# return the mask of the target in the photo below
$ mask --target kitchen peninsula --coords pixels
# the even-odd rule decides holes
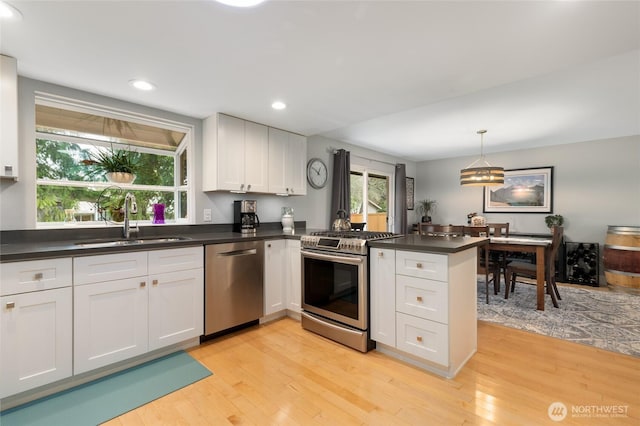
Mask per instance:
[[[453,378],[477,350],[477,309],[476,305],[477,247],[487,242],[487,238],[461,237],[431,237],[416,235],[408,235],[403,237],[372,242],[370,257],[371,337],[379,351],[448,378]]]

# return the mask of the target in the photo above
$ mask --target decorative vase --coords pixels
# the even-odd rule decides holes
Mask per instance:
[[[134,181],[136,177],[134,174],[125,172],[110,172],[106,174],[106,176],[108,181],[114,183],[129,184]]]
[[[152,223],[155,224],[164,224],[165,222],[165,204],[157,203],[153,205],[153,214],[154,212]]]

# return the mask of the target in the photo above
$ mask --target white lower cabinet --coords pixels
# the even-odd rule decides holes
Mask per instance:
[[[60,258],[4,263],[0,264],[0,398],[22,392],[72,376],[72,258]]]
[[[136,356],[166,346],[200,336],[203,331],[203,308],[204,302],[203,271],[203,247],[189,247],[174,249],[82,257],[73,259],[77,282],[74,293],[74,374],[85,372]],[[118,279],[112,281],[108,269]],[[103,281],[90,283],[91,277]]]
[[[265,241],[265,275],[264,286],[265,316],[283,311],[297,314],[301,312],[301,269],[300,240],[281,239]]]
[[[0,297],[0,398],[45,385],[72,376],[72,294],[71,281],[67,287],[5,296]]]
[[[288,268],[286,284],[286,293],[287,309],[291,312],[300,314],[301,310],[301,296],[302,288],[301,265],[301,252],[300,254],[301,245],[300,240],[286,240],[286,244],[288,261]]]
[[[78,374],[133,357],[148,352],[148,297],[147,280],[145,276],[98,283],[76,286],[74,292],[74,374]]]
[[[370,309],[371,313],[370,317],[371,339],[390,346],[395,346],[396,342],[396,335],[395,318],[396,314],[395,301],[396,292],[395,275],[395,250],[386,249],[372,248],[370,252]]]
[[[475,247],[455,253],[443,254],[372,248],[370,257],[371,309],[371,338],[378,343],[377,349],[433,372],[449,378],[454,377],[467,361],[477,350],[476,263],[477,251]]]
[[[264,314],[269,315],[286,309],[286,295],[285,291],[286,279],[286,240],[282,239],[280,240],[269,240],[264,242],[264,252],[265,259],[264,266],[265,270],[264,277]]]

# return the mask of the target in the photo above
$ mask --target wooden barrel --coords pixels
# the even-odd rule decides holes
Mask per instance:
[[[612,286],[618,286],[630,288],[640,288],[640,226],[609,226],[605,241],[603,258],[605,271],[605,277],[608,284]]]

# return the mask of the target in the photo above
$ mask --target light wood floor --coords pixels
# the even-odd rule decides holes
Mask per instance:
[[[363,354],[303,330],[298,322],[287,318],[256,327],[205,344],[190,350],[191,355],[209,368],[214,375],[110,421],[108,425],[147,425],[170,424],[197,425],[455,425],[469,424],[486,425],[539,425],[543,424],[582,425],[640,425],[640,359],[487,323],[479,322],[478,351],[455,379],[447,380],[405,364],[375,351]],[[571,408],[592,409],[586,406],[608,407],[627,406],[627,418],[572,417]],[[570,412],[565,420],[557,423],[550,420],[547,413],[549,405],[555,401],[564,403]]]

